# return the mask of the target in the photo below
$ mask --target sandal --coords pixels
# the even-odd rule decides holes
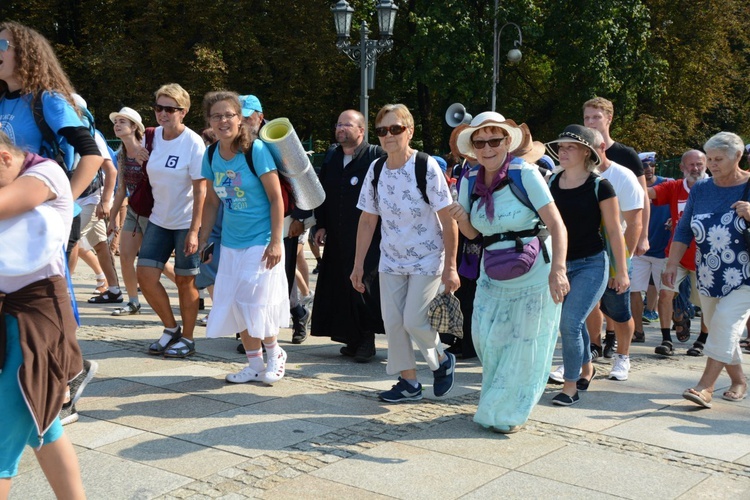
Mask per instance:
[[[151,344],[150,345],[147,352],[152,355],[160,355],[164,353],[167,348],[181,339],[181,327],[178,327],[177,331],[173,333],[165,329],[164,328],[163,335],[170,335],[171,339],[167,343],[166,345],[162,345],[159,340]]]
[[[163,351],[164,358],[185,358],[195,354],[195,341],[183,337]]]
[[[674,320],[674,327],[676,334],[677,340],[681,342],[687,342],[690,337],[690,330],[691,322],[688,317],[683,317],[680,321]]]
[[[491,429],[494,432],[502,434],[512,434],[518,432],[522,426],[520,425],[512,425],[508,426],[504,425],[500,425],[496,426],[492,426]]]
[[[108,290],[95,296],[88,299],[88,303],[100,304],[105,303],[122,303],[124,299],[121,291],[115,294]]]
[[[722,399],[732,402],[737,402],[741,401],[746,398],[748,388],[746,383],[745,383],[741,390],[733,389],[732,386],[726,391],[722,394]]]
[[[655,353],[664,356],[674,356],[674,351],[672,343],[670,341],[664,340],[661,344],[655,348]]]
[[[704,344],[700,342],[696,341],[693,345],[692,347],[687,350],[687,356],[698,357],[702,356],[703,354]]]
[[[749,349],[750,347],[750,337],[745,337],[747,338],[742,339],[739,341],[739,345],[741,349]]]
[[[705,389],[698,391],[692,388],[689,388],[684,391],[682,395],[685,399],[695,403],[706,408],[712,408],[712,392]]]
[[[631,341],[633,343],[645,343],[645,334],[646,333],[642,332],[635,331]]]
[[[101,285],[97,285],[92,294],[93,295],[99,295],[108,291],[108,287],[105,280],[105,282]]]
[[[114,316],[135,315],[140,313],[141,307],[140,303],[135,303],[131,301],[127,303],[125,307],[120,307],[115,309],[110,315]]]

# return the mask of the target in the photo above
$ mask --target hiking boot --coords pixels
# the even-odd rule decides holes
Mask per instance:
[[[391,389],[379,394],[380,399],[386,402],[396,403],[400,402],[422,400],[422,385],[418,384],[416,388],[408,382],[400,377],[399,376],[397,384],[393,385]]]
[[[609,359],[613,358],[616,348],[617,343],[616,342],[616,337],[614,332],[609,332],[609,331],[605,333],[605,338],[603,348],[603,357]]]
[[[374,341],[369,342],[365,341],[358,346],[354,355],[354,360],[359,363],[366,363],[375,357],[376,353],[376,349]]]
[[[292,344],[301,344],[308,338],[308,325],[310,317],[310,313],[303,305],[299,305],[292,310],[292,321],[293,325]]]

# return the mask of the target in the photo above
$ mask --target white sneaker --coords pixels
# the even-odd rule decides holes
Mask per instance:
[[[564,365],[560,365],[553,371],[549,375],[549,381],[560,384],[564,383]]]
[[[283,349],[279,348],[279,354],[275,357],[268,359],[266,369],[263,375],[263,382],[270,385],[282,379],[285,373],[285,363],[287,359],[287,354]]]
[[[265,371],[258,372],[253,369],[248,365],[240,371],[233,374],[229,374],[225,377],[227,382],[235,383],[262,382]]]
[[[612,369],[609,375],[609,379],[612,379],[620,381],[625,381],[628,379],[628,375],[630,368],[630,363],[629,356],[626,355],[616,354],[614,360],[614,364]]]

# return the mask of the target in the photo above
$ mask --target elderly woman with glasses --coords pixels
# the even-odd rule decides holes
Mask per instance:
[[[695,386],[684,391],[683,398],[706,408],[711,408],[714,388],[721,373],[725,368],[732,384],[722,395],[723,400],[738,402],[746,397],[748,385],[742,367],[742,358],[739,341],[750,313],[750,235],[747,228],[750,223],[750,174],[739,167],[744,148],[741,137],[729,132],[720,132],[709,139],[704,145],[707,166],[713,177],[696,182],[692,187],[686,206],[675,230],[667,263],[662,278],[667,287],[674,288],[680,261],[692,240],[696,242],[696,264],[703,319],[710,332],[705,343],[704,353],[707,357],[703,374]]]
[[[569,290],[565,264],[567,233],[548,188],[537,167],[513,156],[512,151],[524,149],[532,141],[526,125],[519,126],[495,112],[484,112],[475,117],[469,126],[459,134],[457,141],[460,152],[476,158],[480,166],[474,182],[462,182],[458,201],[450,207],[450,214],[458,223],[460,231],[471,240],[482,234],[484,251],[476,292],[472,322],[472,338],[483,369],[482,391],[474,421],[497,432],[515,433],[525,422],[544,390],[557,336],[562,301]]]
[[[207,182],[200,173],[205,146],[201,136],[185,126],[184,119],[190,108],[190,96],[180,85],[172,83],[161,86],[156,92],[154,109],[159,126],[155,130],[151,154],[143,147],[139,153],[139,159],[147,162],[146,168],[154,199],[154,205],[142,240],[137,267],[137,278],[144,296],[165,326],[162,336],[148,347],[148,353],[168,357],[183,358],[195,353],[193,334],[199,307],[199,294],[195,284],[195,275],[199,273],[198,236]],[[167,292],[158,280],[173,251],[175,255],[174,269],[183,328],[176,323]]]
[[[388,104],[377,113],[375,131],[387,156],[373,161],[364,180],[357,208],[362,210],[358,226],[355,257],[351,280],[355,290],[365,293],[363,281],[364,261],[379,219],[382,217],[379,272],[381,306],[388,346],[387,374],[400,374],[397,382],[391,389],[380,394],[380,399],[389,403],[422,399],[422,385],[417,381],[416,364],[412,341],[416,343],[434,376],[433,392],[439,398],[452,389],[454,381],[455,357],[443,350],[438,333],[431,327],[427,312],[429,304],[436,295],[442,282],[446,293],[452,293],[460,286],[456,269],[457,229],[448,212],[451,196],[445,177],[434,159],[409,147],[414,131],[414,120],[408,109],[402,104]]]

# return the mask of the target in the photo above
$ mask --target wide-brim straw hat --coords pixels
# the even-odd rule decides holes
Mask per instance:
[[[545,152],[545,145],[540,141],[533,141],[529,144],[523,146],[512,152],[512,156],[518,157],[529,163],[534,164],[544,156]]]
[[[512,120],[506,119],[500,113],[488,111],[481,113],[474,117],[469,126],[460,132],[457,139],[457,148],[462,155],[474,158],[474,152],[471,137],[473,133],[482,128],[491,127],[498,127],[504,130],[510,138],[508,149],[514,156],[517,156],[514,152],[520,148],[524,148],[531,144],[531,135],[528,128],[525,124],[518,125]]]
[[[141,115],[133,109],[129,107],[124,107],[119,111],[110,113],[109,117],[113,124],[118,116],[124,117],[133,122],[141,133],[142,134],[146,131],[142,121]]]
[[[558,143],[578,143],[588,148],[593,153],[591,157],[597,167],[601,164],[601,159],[595,147],[595,136],[592,130],[581,125],[574,124],[566,127],[563,132],[559,134],[558,139],[548,142],[546,145],[547,150],[554,159],[559,162],[558,147]]]
[[[466,159],[467,158],[474,159],[473,154],[465,154],[460,152],[458,148],[457,142],[459,134],[468,127],[468,124],[462,124],[456,127],[455,127],[450,136],[449,142],[451,153],[454,157],[458,159],[462,158]]]

